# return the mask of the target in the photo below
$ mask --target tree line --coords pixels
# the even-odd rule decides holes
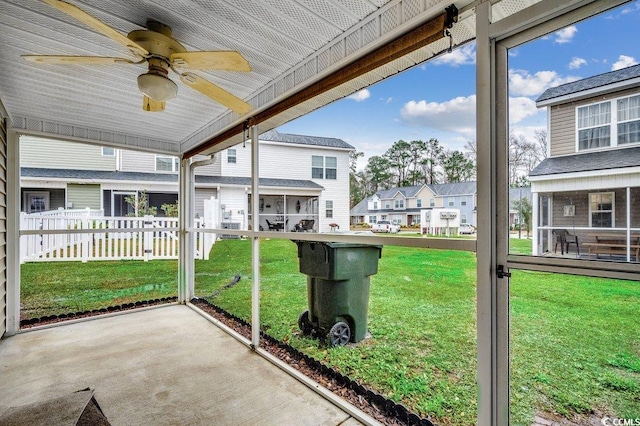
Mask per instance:
[[[476,141],[468,141],[462,150],[449,150],[444,148],[437,139],[432,138],[426,141],[420,140],[408,141],[398,140],[382,155],[369,157],[366,165],[362,170],[357,169],[358,159],[364,157],[364,152],[352,151],[350,155],[350,193],[351,208],[365,198],[374,194],[378,191],[395,187],[403,187],[430,184],[465,182],[476,180]],[[543,129],[535,132],[534,140],[530,140],[521,135],[517,136],[511,131],[509,139],[509,179],[511,185],[517,186],[521,183],[528,184],[527,177],[530,171],[546,157],[547,134]]]

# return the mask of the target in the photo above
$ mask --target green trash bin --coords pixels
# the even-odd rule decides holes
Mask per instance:
[[[367,331],[368,306],[370,285],[370,276],[377,273],[378,260],[381,256],[382,246],[362,244],[294,241],[297,245],[300,271],[307,276],[308,309],[300,315],[298,323],[301,330],[306,335],[326,336],[330,344],[335,346],[344,345],[350,342],[356,343],[364,339]]]

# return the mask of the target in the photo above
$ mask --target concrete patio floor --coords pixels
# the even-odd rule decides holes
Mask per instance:
[[[26,332],[0,341],[0,415],[10,407],[56,398],[88,387],[95,390],[95,398],[112,425],[331,425],[355,426],[362,423],[247,347],[187,306],[169,305],[118,315],[109,316]]]

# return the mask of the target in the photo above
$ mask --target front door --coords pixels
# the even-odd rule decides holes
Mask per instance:
[[[49,193],[45,191],[39,191],[35,192],[25,192],[26,212],[29,213],[35,213],[47,211],[49,210]]]
[[[127,216],[135,214],[135,209],[134,205],[126,202],[125,197],[136,197],[136,192],[118,192],[114,191],[112,194],[112,216],[121,217]]]

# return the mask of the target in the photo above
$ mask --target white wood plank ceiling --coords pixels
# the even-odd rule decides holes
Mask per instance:
[[[169,75],[178,86],[178,97],[167,102],[166,111],[153,113],[142,111],[142,97],[137,86],[137,76],[146,72],[146,64],[78,65],[50,65],[29,63],[19,56],[26,54],[115,56],[133,58],[126,48],[40,0],[0,0],[0,104],[8,113],[11,127],[19,132],[178,155],[194,149],[207,140],[283,99],[411,29],[443,13],[452,0],[82,0],[67,0],[125,35],[131,31],[144,28],[149,18],[172,27],[173,36],[189,50],[238,50],[249,62],[253,70],[249,73],[224,71],[198,72],[204,77],[249,103],[253,110],[242,117],[180,82],[175,75]],[[261,132],[270,129],[446,51],[450,41],[444,38],[261,123]],[[451,31],[455,44],[459,45],[475,38],[475,23],[472,0],[455,1],[461,18]],[[494,4],[494,19],[499,19],[528,7],[537,0],[504,0]],[[212,150],[240,141],[239,135]]]

